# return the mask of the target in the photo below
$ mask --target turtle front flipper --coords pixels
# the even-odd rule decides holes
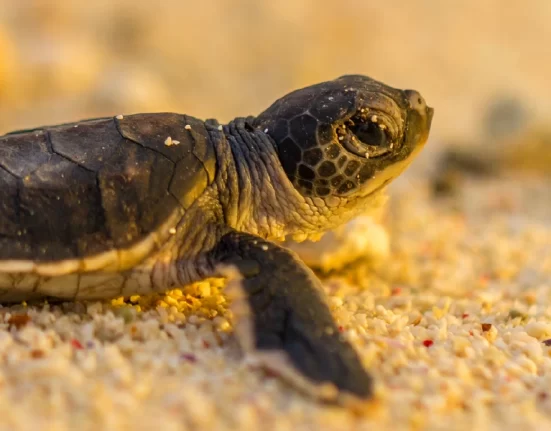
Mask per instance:
[[[236,332],[243,349],[257,364],[276,372],[295,385],[324,400],[339,401],[348,398],[369,398],[372,393],[372,379],[362,365],[358,355],[350,344],[343,339],[324,299],[319,281],[310,269],[300,261],[293,252],[255,236],[237,232],[231,232],[223,236],[213,253],[216,261],[221,264],[221,273],[229,278],[228,292],[232,300],[232,306],[236,319]]]

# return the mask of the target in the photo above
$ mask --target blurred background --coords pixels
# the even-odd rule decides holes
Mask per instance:
[[[258,113],[278,97],[293,89],[348,73],[364,73],[396,87],[418,89],[436,110],[431,139],[443,142],[470,142],[479,138],[481,129],[488,128],[488,110],[497,104],[497,118],[491,119],[494,128],[524,125],[528,122],[544,123],[551,115],[551,0],[517,2],[510,0],[464,0],[455,3],[431,0],[403,1],[341,0],[337,1],[303,0],[260,1],[256,0],[164,0],[160,1],[132,0],[0,0],[0,133],[15,129],[76,120],[90,117],[152,111],[173,111],[226,121],[236,116]]]

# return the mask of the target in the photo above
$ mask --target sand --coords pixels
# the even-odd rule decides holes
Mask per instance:
[[[251,367],[243,358],[232,332],[232,317],[219,280],[197,284],[159,296],[100,302],[3,306],[0,315],[0,429],[245,429],[303,430],[395,429],[543,429],[551,426],[551,304],[551,204],[549,200],[549,180],[537,177],[467,180],[456,198],[434,200],[428,181],[409,175],[394,186],[387,224],[391,234],[391,258],[375,268],[363,263],[324,279],[332,310],[346,337],[355,345],[377,382],[376,398],[361,412],[318,403],[271,375]]]
[[[289,90],[347,73],[365,73],[394,86],[419,90],[436,112],[428,147],[403,178],[393,185],[386,223],[391,242],[375,227],[377,245],[358,264],[342,269],[333,259],[321,262],[326,269],[340,269],[323,280],[334,315],[376,380],[376,396],[361,412],[317,403],[272,375],[253,368],[242,355],[233,333],[233,319],[220,281],[196,284],[161,296],[88,303],[0,305],[0,430],[227,430],[514,430],[551,429],[551,210],[549,169],[550,141],[534,151],[522,133],[533,124],[549,129],[551,80],[550,1],[537,0],[521,5],[509,0],[466,0],[452,4],[423,0],[409,4],[399,0],[321,2],[317,0],[281,0],[277,2],[166,0],[152,9],[151,2],[132,0],[101,0],[91,3],[61,0],[0,1],[0,132],[91,117],[170,110],[225,121],[239,115],[255,114]],[[459,180],[453,197],[434,198],[432,188],[436,152],[451,144],[477,155],[513,148],[495,159],[506,166],[500,176]],[[487,105],[503,99],[514,99],[526,112],[520,142],[488,141]],[[328,248],[336,260],[351,254]],[[531,150],[530,163],[518,163]],[[355,225],[362,228],[372,223],[365,219]],[[357,255],[365,243],[349,250]],[[505,117],[505,124],[517,124],[517,120]]]

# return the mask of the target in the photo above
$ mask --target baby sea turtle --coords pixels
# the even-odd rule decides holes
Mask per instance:
[[[373,383],[352,346],[340,335],[314,273],[292,252],[276,243],[286,238],[305,239],[342,224],[367,209],[388,183],[403,171],[426,142],[433,113],[417,91],[395,89],[362,75],[350,75],[295,91],[278,100],[257,117],[238,118],[225,125],[174,113],[135,114],[15,132],[0,137],[0,303],[51,297],[67,299],[96,299],[163,291],[212,276],[239,274],[229,282],[239,294],[234,301],[237,336],[244,350],[264,366],[276,369],[282,376],[326,399],[369,398]]]

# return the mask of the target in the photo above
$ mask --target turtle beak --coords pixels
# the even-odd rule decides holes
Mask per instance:
[[[431,126],[433,116],[434,112],[434,109],[432,108],[427,106],[426,111],[427,109],[427,127],[430,128]]]
[[[418,91],[414,90],[404,90],[403,93],[405,97],[406,101],[409,106],[410,115],[417,118],[416,122],[420,132],[420,139],[416,139],[423,147],[428,137],[434,113],[434,109],[428,106],[424,99]]]

